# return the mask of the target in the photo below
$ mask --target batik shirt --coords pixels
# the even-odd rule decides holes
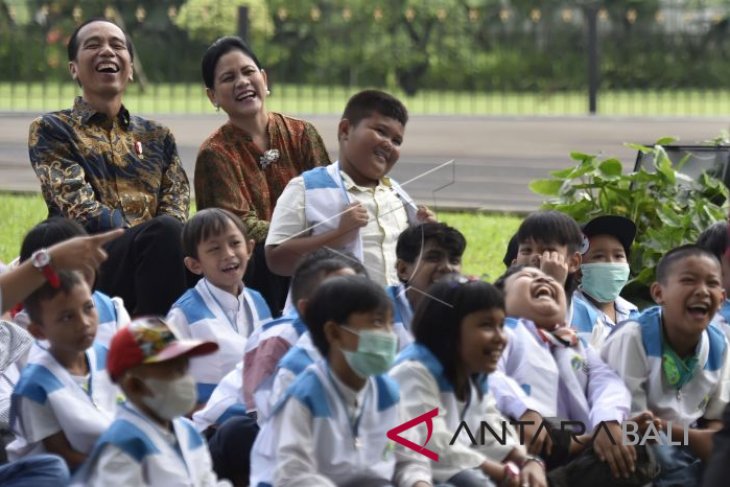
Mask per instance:
[[[91,233],[122,227],[131,227],[160,215],[169,215],[183,222],[187,219],[189,204],[189,183],[178,156],[175,141],[169,129],[154,122],[130,114],[123,106],[109,127],[108,117],[96,111],[80,97],[76,97],[73,109],[46,114],[31,123],[29,138],[29,153],[32,166],[41,183],[42,192],[51,215],[61,215],[80,222]]]
[[[261,160],[265,153],[257,146],[246,132],[229,122],[220,127],[202,144],[197,158],[194,178],[197,209],[216,207],[226,209],[241,217],[246,225],[248,237],[260,242],[265,240],[275,204],[290,179],[316,166],[329,164],[330,160],[321,137],[313,125],[308,122],[270,112],[267,125],[269,154],[276,150],[279,154],[277,160],[262,168]]]

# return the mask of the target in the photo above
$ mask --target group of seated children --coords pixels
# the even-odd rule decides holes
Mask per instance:
[[[535,212],[522,221],[507,255],[507,271],[493,284],[460,275],[466,240],[458,230],[436,221],[428,208],[416,206],[387,174],[396,162],[408,113],[397,100],[381,96],[349,104],[339,128],[340,162],[291,180],[275,209],[266,249],[271,268],[293,276],[287,309],[276,320],[260,294],[242,282],[253,246],[240,219],[224,209],[210,208],[196,213],[183,227],[184,265],[201,279],[176,301],[166,317],[129,317],[121,301],[93,290],[96,274],[63,270],[26,298],[16,319],[35,339],[16,340],[17,353],[3,371],[6,424],[7,454],[11,462],[47,453],[61,457],[78,485],[182,485],[466,487],[503,485],[508,486],[699,485],[729,396],[726,285],[729,280],[727,224],[708,229],[698,243],[670,250],[658,264],[651,295],[657,306],[642,311],[619,295],[629,278],[629,255],[638,229],[630,219],[600,215],[581,226],[568,216],[554,211]],[[53,217],[27,234],[20,258],[33,259],[47,247],[85,232],[70,221]],[[420,418],[410,429],[401,425]]]

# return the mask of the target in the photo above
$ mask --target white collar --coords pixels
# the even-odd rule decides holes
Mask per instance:
[[[204,286],[225,312],[236,312],[239,308],[244,299],[245,286],[241,285],[241,289],[239,295],[235,296],[228,292],[216,286],[205,278],[201,279],[204,284]]]
[[[370,384],[370,379],[366,380],[364,387],[360,390],[356,391],[347,385],[339,379],[334,371],[330,368],[329,372],[335,387],[340,392],[340,396],[346,401],[345,407],[351,412],[356,412],[362,407],[366,394]]]

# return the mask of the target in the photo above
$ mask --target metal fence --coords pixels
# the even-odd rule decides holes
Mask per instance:
[[[68,106],[78,88],[70,82],[64,46],[76,24],[93,16],[106,16],[123,26],[135,41],[137,82],[131,86],[124,101],[132,110],[146,112],[204,113],[212,110],[202,87],[199,64],[204,49],[219,35],[239,33],[248,39],[267,70],[273,92],[269,107],[289,113],[339,113],[349,95],[363,87],[380,87],[401,96],[412,113],[479,115],[556,115],[596,113],[618,115],[727,115],[730,111],[730,4],[719,0],[630,0],[563,2],[556,0],[433,0],[418,2],[403,0],[248,0],[164,0],[0,0],[0,111],[43,111]]]

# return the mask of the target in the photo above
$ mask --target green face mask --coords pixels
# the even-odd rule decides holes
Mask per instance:
[[[589,296],[601,303],[608,303],[614,301],[619,295],[628,280],[630,271],[628,263],[590,263],[581,265],[581,271],[582,275],[580,289]]]
[[[346,361],[351,368],[360,378],[365,379],[371,376],[380,375],[388,371],[395,358],[397,350],[397,337],[395,333],[375,330],[368,330],[356,331],[343,324],[342,328],[358,336],[358,346],[356,351],[342,350]]]

